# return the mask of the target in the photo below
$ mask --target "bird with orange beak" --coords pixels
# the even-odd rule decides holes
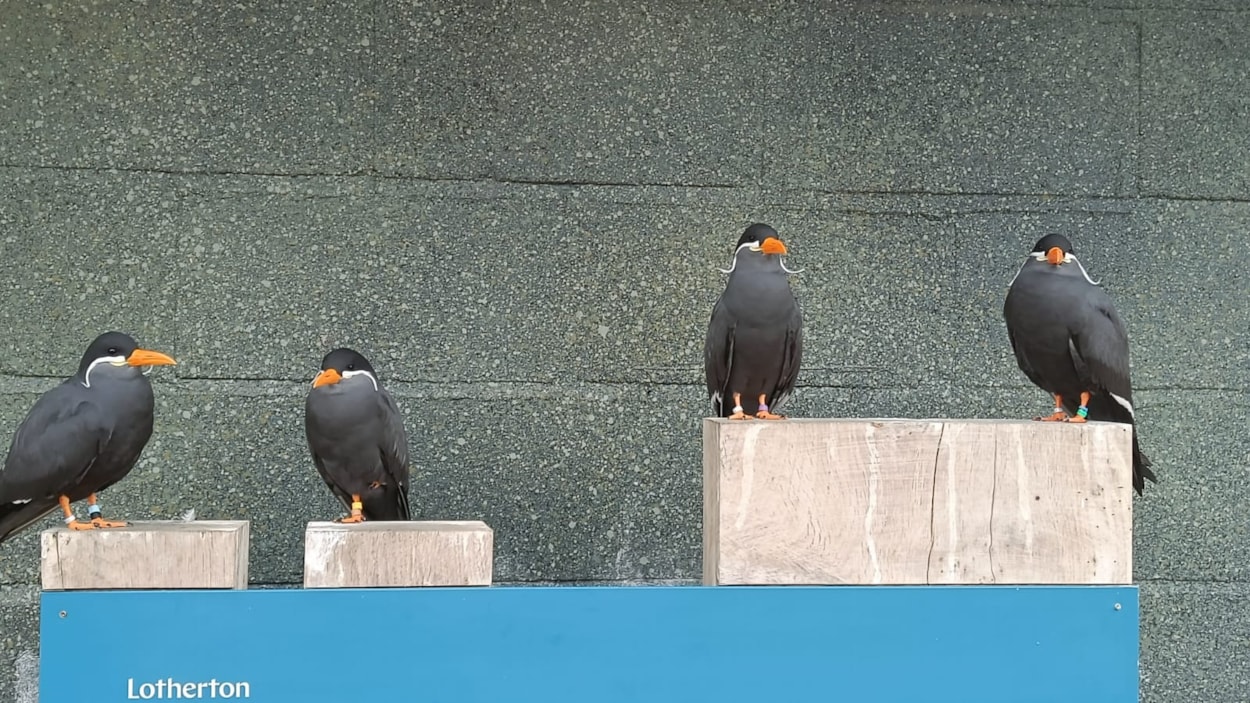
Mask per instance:
[[[1149,460],[1140,450],[1133,406],[1129,346],[1126,328],[1107,293],[1091,279],[1077,257],[1069,240],[1060,233],[1041,237],[1009,285],[1003,312],[1009,338],[1018,366],[1031,382],[1054,397],[1054,413],[1034,420],[1082,423],[1092,419],[1132,424],[1133,487],[1140,496],[1144,489],[1144,479],[1156,480]]]
[[[323,481],[350,512],[337,522],[392,521],[410,519],[408,494],[409,452],[402,416],[391,395],[382,386],[370,362],[360,353],[349,348],[338,348],[326,354],[306,399],[305,416],[306,439],[315,465]]]
[[[726,287],[714,306],[706,335],[704,354],[706,385],[716,416],[732,419],[758,418],[768,420],[783,419],[775,411],[794,390],[802,355],[802,315],[786,275],[794,272],[787,268],[781,258],[788,251],[773,227],[757,222],[747,227],[738,240]]]
[[[176,363],[164,353],[139,348],[134,339],[124,333],[108,332],[97,337],[82,355],[77,373],[40,396],[14,434],[0,479],[0,543],[60,507],[68,527],[74,530],[125,527],[127,522],[104,520],[97,498],[98,494],[124,478],[136,464],[154,429],[154,395],[143,368]],[[89,521],[79,521],[70,504],[87,499]]]

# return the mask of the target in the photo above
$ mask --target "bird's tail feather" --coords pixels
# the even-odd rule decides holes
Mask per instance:
[[[1135,419],[1131,412],[1108,394],[1100,393],[1091,397],[1088,408],[1088,420],[1118,422],[1132,425],[1132,455],[1133,471],[1132,480],[1133,486],[1138,495],[1142,495],[1146,478],[1157,484],[1157,479],[1150,468],[1152,463],[1140,450]],[[1074,413],[1076,409],[1076,403],[1072,402],[1069,412]],[[1064,403],[1067,407],[1071,401],[1065,397]]]
[[[1134,488],[1138,495],[1142,495],[1144,490],[1145,479],[1149,479],[1153,483],[1157,483],[1157,478],[1151,470],[1152,463],[1147,456],[1142,453],[1139,446],[1137,431],[1134,425],[1132,437],[1133,472],[1133,482]]]
[[[0,543],[42,518],[57,507],[57,502],[44,500],[24,503],[7,503],[0,506]]]
[[[399,488],[388,486],[386,490],[380,493],[365,497],[363,501],[363,512],[368,520],[395,521],[406,521],[410,519],[409,505],[406,494],[401,493]]]
[[[1092,396],[1087,407],[1089,421],[1105,421],[1134,424],[1134,416],[1129,410],[1112,398],[1109,394],[1099,393]],[[1077,399],[1073,397],[1070,412],[1074,414],[1077,409]],[[1069,402],[1069,398],[1065,397],[1064,402],[1066,407]]]

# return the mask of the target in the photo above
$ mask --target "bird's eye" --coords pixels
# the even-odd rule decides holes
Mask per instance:
[[[110,347],[108,350],[108,354],[110,355],[114,355],[118,354],[118,349],[114,347]]]
[[[348,364],[346,368],[348,369],[346,370],[354,370],[355,368],[354,364]]]

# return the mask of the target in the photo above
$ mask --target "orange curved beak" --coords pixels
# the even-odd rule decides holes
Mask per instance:
[[[313,388],[317,388],[326,385],[330,385],[338,383],[342,378],[340,374],[333,368],[321,371],[315,378],[313,382]]]
[[[1058,266],[1064,262],[1065,256],[1062,250],[1058,247],[1052,247],[1047,251],[1046,260],[1052,265]]]
[[[778,238],[772,237],[767,237],[761,244],[761,251],[767,255],[783,255],[787,253],[786,247]]]
[[[176,361],[171,357],[165,354],[155,351],[137,348],[127,358],[127,364],[134,367],[143,366],[176,365]]]

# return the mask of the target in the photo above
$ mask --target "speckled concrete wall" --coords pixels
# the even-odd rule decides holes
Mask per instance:
[[[790,413],[833,416],[1028,416],[1050,407],[1014,367],[999,311],[1007,284],[1033,240],[1049,230],[1068,233],[1094,276],[1103,280],[1129,323],[1144,447],[1163,481],[1137,501],[1136,578],[1143,587],[1143,702],[1250,701],[1250,319],[1245,254],[1250,204],[1250,5],[1242,0],[1072,0],[1068,2],[389,3],[327,0],[305,8],[269,2],[3,2],[0,11],[0,429],[5,444],[34,397],[72,371],[85,344],[100,330],[117,327],[180,359],[177,369],[156,369],[157,433],[134,474],[104,497],[111,513],[134,518],[251,518],[255,585],[299,582],[303,523],[339,514],[308,460],[302,436],[302,397],[324,351],[341,343],[361,348],[399,398],[412,436],[415,511],[420,518],[483,518],[497,530],[497,581],[693,581],[699,570],[701,338],[738,233],[752,219],[773,223],[787,240],[807,323],[806,363]],[[37,642],[37,529],[0,546],[0,699],[25,700]]]

